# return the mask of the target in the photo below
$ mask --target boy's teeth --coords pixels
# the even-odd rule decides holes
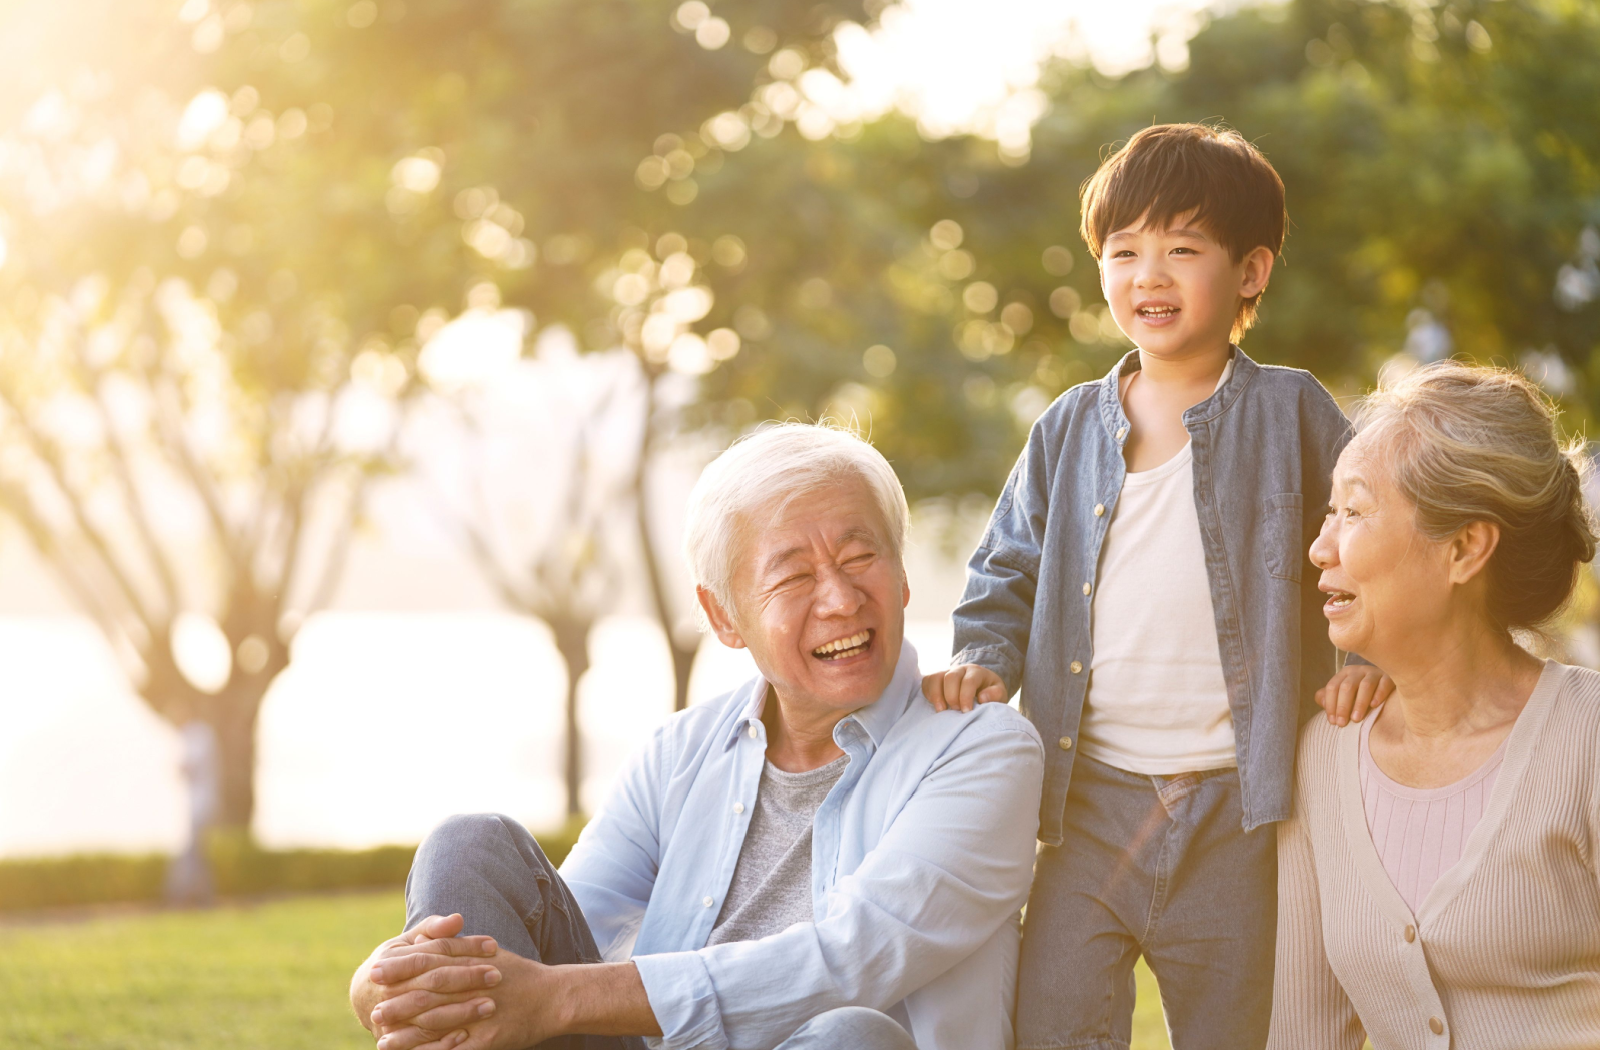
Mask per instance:
[[[814,655],[822,656],[860,647],[866,644],[870,639],[870,631],[863,631],[849,637],[834,641],[813,650]]]

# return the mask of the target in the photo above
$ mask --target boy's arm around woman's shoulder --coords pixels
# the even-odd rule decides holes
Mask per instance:
[[[972,664],[994,671],[1004,682],[1008,696],[1019,689],[1030,634],[1049,509],[1049,501],[1064,440],[1064,431],[1076,401],[1090,387],[1080,386],[1059,397],[1033,425],[1026,445],[1005,484],[984,535],[969,561],[965,591],[953,614],[954,636],[952,666]]]

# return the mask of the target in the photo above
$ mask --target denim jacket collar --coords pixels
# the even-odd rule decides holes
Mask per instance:
[[[1237,402],[1260,366],[1255,363],[1236,346],[1230,346],[1232,370],[1220,387],[1210,396],[1185,411],[1183,419],[1186,426],[1207,422],[1221,415]],[[1102,423],[1120,447],[1124,443],[1130,425],[1121,401],[1120,379],[1141,367],[1140,351],[1136,348],[1127,353],[1100,382],[1099,405]]]

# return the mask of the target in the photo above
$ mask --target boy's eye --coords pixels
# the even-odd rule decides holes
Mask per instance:
[[[1195,254],[1194,249],[1183,246],[1172,249],[1174,254],[1180,253]]]
[[[1134,256],[1134,253],[1129,249],[1120,249],[1113,253],[1112,258],[1130,258]]]

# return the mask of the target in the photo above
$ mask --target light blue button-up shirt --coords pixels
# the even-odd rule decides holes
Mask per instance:
[[[1032,875],[1044,758],[1039,736],[1026,720],[1006,704],[981,704],[973,713],[936,712],[922,699],[916,652],[904,643],[892,682],[880,699],[842,719],[832,734],[850,761],[814,818],[812,857],[814,920],[757,941],[706,945],[732,879],[756,798],[767,746],[761,715],[769,688],[762,679],[670,718],[631,763],[560,869],[607,960],[634,960],[664,1036],[651,1043],[666,1049],[761,1050],[775,1046],[811,1017],[840,1006],[859,1005],[886,1011],[908,1029],[921,1050],[1009,1050],[1021,909]]]

